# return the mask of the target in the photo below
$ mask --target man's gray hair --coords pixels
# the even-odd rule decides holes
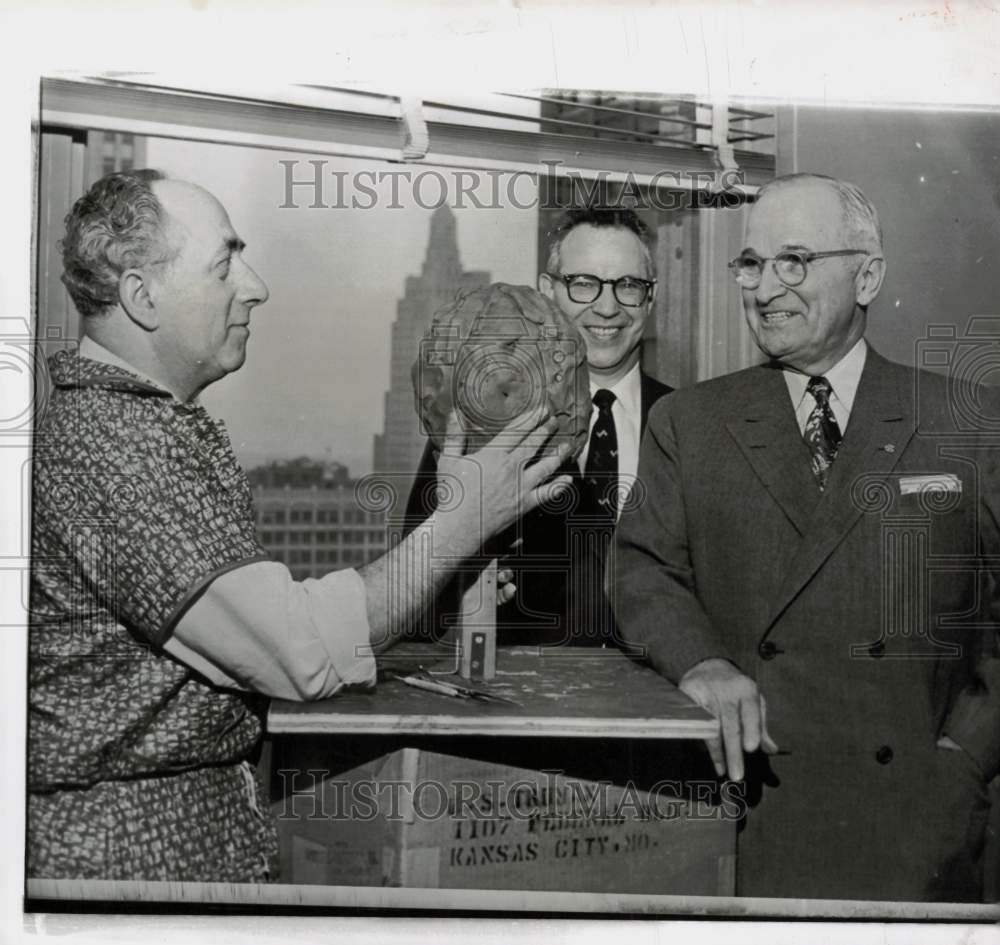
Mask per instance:
[[[873,255],[883,256],[882,230],[876,208],[860,189],[855,184],[826,175],[811,173],[796,173],[777,177],[763,185],[758,192],[757,200],[761,199],[767,192],[798,183],[814,182],[828,186],[837,193],[843,212],[843,221],[849,240],[858,245],[849,247],[836,247],[865,249]]]
[[[166,261],[169,254],[164,229],[164,210],[150,187],[154,181],[165,179],[165,175],[156,169],[112,173],[95,182],[88,192],[77,200],[65,220],[66,234],[61,242],[64,270],[61,278],[80,314],[86,317],[103,313],[117,304],[119,277],[128,269]]]

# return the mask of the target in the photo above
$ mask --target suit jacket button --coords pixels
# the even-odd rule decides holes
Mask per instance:
[[[892,748],[887,745],[883,745],[876,752],[875,757],[877,762],[882,765],[887,765],[892,761],[894,754]]]
[[[885,646],[884,641],[880,640],[870,645],[869,650],[869,655],[873,658],[881,658],[885,652]]]
[[[770,639],[761,642],[758,649],[760,657],[765,660],[770,660],[783,651]]]

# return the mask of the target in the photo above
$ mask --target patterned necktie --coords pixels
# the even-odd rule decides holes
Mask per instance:
[[[597,506],[613,521],[617,516],[618,456],[617,432],[612,412],[612,406],[616,398],[610,390],[600,389],[594,394],[593,401],[598,410],[598,416],[592,429],[584,474],[584,479]]]
[[[815,405],[807,420],[804,432],[804,439],[810,450],[813,473],[822,492],[825,488],[830,467],[835,459],[842,440],[842,436],[839,426],[830,406],[829,399],[832,388],[826,377],[811,377],[806,390],[814,399]]]

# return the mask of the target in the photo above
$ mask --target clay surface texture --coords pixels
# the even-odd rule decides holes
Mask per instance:
[[[530,287],[496,283],[458,296],[454,302],[437,313],[423,339],[413,370],[416,407],[425,431],[441,448],[450,411],[457,409],[469,450],[479,448],[522,414],[544,402],[559,424],[552,443],[572,442],[575,456],[585,446],[591,409],[585,343],[575,327],[554,302]]]

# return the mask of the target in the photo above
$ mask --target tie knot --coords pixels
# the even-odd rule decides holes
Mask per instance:
[[[604,413],[610,410],[613,404],[616,399],[616,395],[611,391],[607,389],[599,389],[593,396],[593,402],[600,412]]]
[[[807,386],[807,390],[819,405],[824,406],[828,403],[832,388],[828,380],[824,377],[811,377],[808,382]]]

